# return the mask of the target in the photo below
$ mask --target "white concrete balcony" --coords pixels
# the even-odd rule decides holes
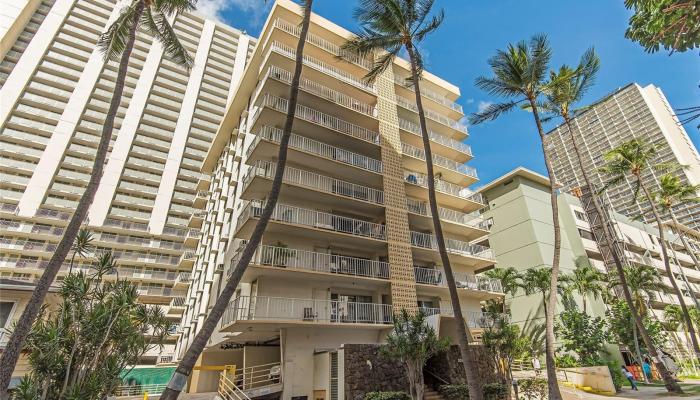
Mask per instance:
[[[263,322],[267,327],[274,323],[283,326],[306,324],[316,325],[373,326],[383,329],[387,328],[392,322],[393,312],[391,304],[364,303],[343,301],[306,299],[280,297],[248,296],[241,296],[230,302],[222,318],[222,331],[238,330],[255,322]]]
[[[480,268],[494,264],[495,260],[495,256],[490,248],[483,246],[449,238],[445,238],[445,245],[448,252],[454,262]],[[439,258],[437,242],[435,235],[426,233],[411,231],[411,244],[419,255],[433,261],[439,262]]]
[[[477,311],[462,311],[462,314],[468,327],[474,329],[482,329],[492,327],[496,320],[496,315]],[[454,310],[450,307],[437,308],[427,307],[421,307],[419,308],[426,316],[438,315],[446,317],[454,318]]]
[[[433,122],[440,124],[438,129],[443,129],[448,128],[457,131],[462,134],[468,135],[467,127],[461,124],[457,121],[437,112],[424,108],[424,113],[428,123]],[[403,108],[411,111],[417,114],[418,112],[418,107],[414,100],[410,100],[401,96],[397,96],[396,100],[398,105]]]
[[[110,218],[104,220],[103,226],[117,229],[125,231],[130,231],[135,230],[137,231],[148,232],[148,224],[144,223],[130,222],[122,220]]]
[[[324,212],[283,204],[277,204],[271,216],[271,222],[266,229],[266,233],[273,233],[285,235],[295,235],[316,240],[332,240],[334,236],[343,238],[348,245],[354,245],[366,247],[383,248],[386,244],[386,232],[385,225]],[[242,210],[238,220],[236,237],[248,239],[255,225],[263,210],[262,202],[248,202]]]
[[[429,99],[435,103],[447,108],[449,110],[459,115],[463,115],[463,111],[462,106],[442,95],[426,88],[425,89],[425,85],[421,85],[421,93],[422,97]],[[401,87],[407,89],[411,92],[414,92],[413,86],[410,81],[400,76],[395,75],[395,83]]]
[[[187,232],[185,236],[185,240],[184,244],[189,247],[195,247],[199,241],[201,234],[201,233],[200,229],[189,228],[191,229],[187,229]]]
[[[192,207],[198,209],[202,209],[205,207],[211,196],[211,192],[205,190],[201,190],[196,193],[196,194]]]
[[[431,142],[431,147],[434,153],[438,152],[449,158],[459,162],[465,162],[472,158],[472,151],[470,146],[462,142],[428,129],[428,135]],[[422,133],[419,125],[405,119],[399,117],[399,126],[402,132],[410,133],[410,135],[403,135],[401,140],[408,143],[422,148]]]
[[[453,272],[458,289],[463,289],[475,292],[485,292],[502,294],[503,291],[500,280],[477,275],[459,272]],[[426,285],[442,287],[447,287],[447,282],[444,270],[438,269],[418,267],[414,267],[414,272],[416,283]]]
[[[481,194],[474,192],[466,187],[457,185],[446,181],[436,179],[435,183],[435,187],[438,203],[465,212],[471,212],[480,209],[484,206]],[[404,170],[404,179],[406,183],[406,194],[411,197],[428,200],[428,179],[426,175],[420,172]]]
[[[432,156],[434,168],[436,174],[442,174],[442,177],[456,184],[468,186],[478,180],[476,169],[438,154],[433,153]],[[421,148],[402,142],[402,152],[404,156],[404,166],[413,170],[419,170],[427,172],[425,151]]]
[[[383,168],[382,162],[376,159],[313,139],[292,133],[289,142],[288,162],[297,164],[314,166],[318,170],[332,170],[334,174],[345,179],[361,180],[371,185],[381,185],[383,180],[382,174]],[[249,165],[261,160],[268,160],[277,158],[282,133],[281,129],[263,125],[257,132],[255,138],[250,144],[246,151],[246,161]]]
[[[58,245],[53,243],[37,242],[22,240],[13,240],[10,238],[0,238],[0,249],[7,251],[19,253],[23,255],[41,255],[47,253],[54,253]]]
[[[277,269],[325,275],[329,275],[336,279],[341,276],[381,279],[385,280],[389,278],[389,264],[385,262],[363,258],[316,252],[277,246],[259,245],[249,265],[259,267],[273,267]],[[243,247],[232,258],[227,274],[229,276],[239,261]]]
[[[317,128],[312,131],[312,126],[305,130],[305,126],[300,126],[304,131],[311,133],[321,127],[364,142],[374,145],[379,145],[380,141],[379,134],[371,130],[319,111],[302,104],[297,104],[295,118],[306,122]],[[267,93],[262,97],[257,109],[250,119],[249,126],[254,132],[256,124],[262,119],[261,115],[266,108],[271,109],[286,115],[288,108],[288,99],[279,97]],[[320,132],[317,136],[324,137],[328,137],[327,133]],[[266,120],[261,124],[265,125]]]
[[[187,290],[177,289],[170,287],[138,287],[137,292],[140,297],[183,297],[187,295]]]
[[[196,229],[200,229],[202,227],[204,219],[206,218],[207,214],[207,212],[203,210],[197,210],[193,212],[188,221],[188,227]]]
[[[185,251],[180,257],[178,261],[178,266],[180,267],[187,268],[191,268],[194,264],[195,260],[196,262],[197,257],[196,253],[193,251]]]
[[[478,211],[466,213],[451,209],[438,207],[438,214],[441,221],[443,222],[442,227],[445,233],[473,238],[484,236],[488,233],[489,227],[481,215]],[[428,202],[407,198],[407,208],[409,212],[409,221],[412,228],[420,230],[431,230],[433,227],[432,216]]]
[[[342,206],[360,211],[369,205],[380,206],[384,205],[384,193],[380,190],[360,185],[292,167],[287,166],[284,172],[283,183],[290,186],[285,188],[285,196],[303,199],[316,200],[324,199],[338,207]],[[277,164],[273,162],[260,160],[249,168],[243,179],[243,190],[240,196],[246,200],[262,199],[270,191]]]

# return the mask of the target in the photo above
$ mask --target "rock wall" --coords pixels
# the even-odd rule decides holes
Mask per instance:
[[[344,356],[345,399],[350,400],[363,400],[365,393],[376,391],[403,391],[408,392],[408,382],[404,368],[399,362],[388,359],[379,353],[380,345],[372,344],[343,344]]]
[[[455,384],[466,383],[464,368],[461,362],[461,355],[458,345],[452,345],[448,351],[435,356],[428,361],[426,368],[441,378]],[[480,345],[470,345],[469,349],[475,362],[479,380],[483,384],[497,382],[499,381],[491,357],[487,354],[484,346]]]

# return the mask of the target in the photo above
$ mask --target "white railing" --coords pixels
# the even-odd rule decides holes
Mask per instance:
[[[502,293],[502,286],[499,280],[481,276],[463,273],[454,273],[454,278],[458,288],[492,292]],[[414,275],[417,283],[446,287],[447,283],[444,270],[438,269],[418,267],[414,267]]]
[[[186,300],[185,297],[176,297],[172,299],[169,304],[172,307],[184,307],[185,305]]]
[[[363,186],[307,171],[291,167],[286,167],[284,173],[283,182],[302,186],[324,192],[350,198],[357,200],[370,202],[376,204],[384,204],[384,195],[383,191]],[[245,189],[255,176],[263,177],[272,180],[275,174],[276,166],[275,162],[260,160],[248,169],[243,179],[243,185]]]
[[[434,132],[435,131],[428,130],[428,135],[431,141],[445,146],[470,156],[473,154],[470,146],[464,143]],[[421,137],[422,133],[419,125],[399,117],[399,127],[404,130],[417,136]]]
[[[465,175],[475,178],[477,178],[477,171],[472,167],[462,164],[438,154],[433,154],[432,157],[434,164],[441,167],[452,170]],[[402,142],[402,152],[408,155],[421,160],[426,160],[425,151],[417,147]]]
[[[439,219],[485,230],[489,230],[489,226],[483,218],[479,211],[477,211],[470,213],[465,213],[450,209],[439,207],[438,209]],[[429,217],[432,216],[429,205],[427,202],[416,200],[411,198],[407,198],[407,208],[409,212]]]
[[[445,244],[447,251],[452,253],[478,257],[487,259],[494,260],[494,256],[492,250],[487,247],[457,240],[449,238],[445,238]],[[437,250],[437,241],[435,235],[419,232],[411,231],[411,243],[413,246],[435,250]]]
[[[356,236],[365,237],[381,240],[386,240],[386,234],[385,225],[375,223],[336,215],[308,209],[282,204],[277,204],[272,214],[271,219],[275,221],[344,233]],[[259,202],[247,202],[238,219],[239,228],[244,222],[250,218],[259,218],[262,213],[264,205]]]
[[[428,109],[424,109],[424,113],[427,118],[447,126],[453,129],[457,130],[466,134],[468,129],[463,125],[456,121],[438,113]],[[397,96],[397,104],[402,107],[418,113],[418,108],[416,103],[401,96]]]
[[[421,89],[421,95],[458,112],[463,113],[462,106],[433,91],[426,89],[423,86]],[[413,90],[413,86],[408,80],[397,75],[394,76],[395,83],[403,87]]]
[[[229,305],[222,318],[222,327],[238,321],[267,321],[272,320],[314,323],[361,324],[391,324],[393,313],[392,306],[388,304],[365,303],[335,300],[322,300],[259,296],[255,297],[245,296],[240,296],[229,303]]]
[[[271,363],[263,364],[242,368],[243,369],[235,369],[231,379],[236,383],[240,390],[247,392],[252,394],[261,390],[261,389],[282,383],[282,370],[279,362],[275,362]]]
[[[435,182],[435,191],[462,198],[471,201],[478,203],[483,204],[481,193],[476,193],[467,188],[444,181],[436,179]],[[404,173],[404,180],[408,183],[426,188],[428,188],[428,180],[426,175],[418,172],[405,170]]]
[[[500,320],[504,316],[491,313],[487,313],[475,311],[461,311],[467,325],[471,328],[485,328],[492,327],[495,323],[495,321]],[[427,316],[437,315],[441,315],[450,317],[454,317],[454,310],[450,307],[439,308],[425,307],[418,308]]]
[[[167,384],[148,384],[144,385],[126,385],[118,386],[114,393],[115,396],[139,396],[147,393],[150,395],[157,395],[162,393],[166,389]]]
[[[382,162],[378,160],[315,140],[291,133],[288,147],[314,154],[329,159],[373,172],[382,173]],[[282,130],[280,129],[268,126],[263,126],[257,133],[255,138],[248,147],[246,156],[250,156],[253,151],[259,142],[264,139],[277,143],[281,142]]]
[[[379,134],[366,128],[350,123],[346,121],[303,105],[298,104],[295,113],[295,117],[327,128],[346,135],[375,144],[380,144]],[[259,107],[267,106],[281,112],[286,113],[288,108],[288,100],[286,99],[274,96],[268,93],[264,95]],[[252,126],[259,115],[259,112],[252,117],[250,125]]]
[[[226,371],[222,371],[219,379],[217,391],[219,396],[224,400],[251,400],[235,383],[235,379],[234,379],[226,374]]]
[[[347,83],[351,85],[370,92],[375,93],[376,89],[374,85],[365,82],[360,78],[355,77],[354,75],[315,58],[305,55],[304,54],[303,59],[304,65],[317,70],[325,74]],[[296,59],[296,50],[279,42],[273,41],[270,47],[270,50],[278,53],[292,59]]]
[[[138,287],[137,291],[139,295],[167,296],[170,297],[183,297],[187,294],[187,290],[176,290],[172,288],[168,287]]]
[[[315,252],[289,248],[276,246],[261,245],[255,252],[250,264],[254,265],[278,267],[287,269],[345,275],[385,279],[389,279],[389,264],[385,262],[341,255]],[[228,277],[238,263],[242,252],[242,247],[232,259],[228,273]]]
[[[143,223],[129,222],[116,219],[106,218],[102,226],[116,227],[122,229],[131,230],[148,231],[148,224]]]
[[[301,77],[299,84],[300,89],[338,104],[369,116],[376,117],[377,113],[376,108],[371,105],[318,83],[307,78]],[[284,83],[291,84],[293,75],[292,73],[288,71],[273,65],[268,70],[264,78],[270,77]],[[260,82],[261,87],[265,82]]]
[[[342,49],[338,46],[326,40],[319,36],[312,33],[307,33],[307,37],[306,41],[315,45],[329,52],[334,55],[342,58],[347,61],[367,69],[372,68],[372,62],[369,60]],[[273,26],[298,37],[300,36],[300,27],[285,20],[277,18],[275,21]]]

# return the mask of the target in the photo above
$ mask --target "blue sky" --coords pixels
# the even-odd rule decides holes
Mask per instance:
[[[645,53],[639,45],[626,39],[624,33],[630,12],[624,8],[622,0],[563,1],[559,0],[436,0],[436,8],[443,7],[447,16],[440,30],[427,39],[422,46],[428,70],[460,87],[462,95],[458,102],[463,105],[466,113],[474,112],[482,105],[497,100],[480,91],[473,83],[476,76],[489,74],[487,59],[498,49],[504,48],[508,43],[528,38],[535,33],[546,33],[550,38],[554,53],[552,66],[557,67],[563,63],[574,64],[588,47],[594,46],[601,60],[601,69],[596,83],[583,103],[591,102],[624,85],[634,81],[644,86],[652,83],[661,87],[674,109],[700,104],[700,58],[697,51],[671,55],[665,52],[653,54]],[[496,121],[470,127],[470,137],[466,140],[472,147],[476,158],[469,163],[477,168],[482,185],[520,165],[545,173],[538,137],[530,114],[520,110]],[[217,16],[226,23],[245,30],[253,36],[258,35],[272,1],[254,0],[200,0],[201,12]],[[314,0],[314,12],[350,30],[355,30],[357,25],[351,15],[357,4],[355,0]],[[694,125],[685,127],[697,147],[700,147],[700,135]]]

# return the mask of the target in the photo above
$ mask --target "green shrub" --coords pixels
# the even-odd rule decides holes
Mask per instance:
[[[538,378],[532,378],[530,379],[524,379],[519,381],[519,392],[525,400],[548,400],[548,388],[546,379]]]
[[[612,361],[609,361],[606,363],[610,372],[616,391],[620,391],[623,385],[626,381],[626,379],[623,375],[620,368],[617,363]]]
[[[508,388],[506,385],[499,383],[489,383],[485,384],[483,388],[484,400],[506,400],[508,396]]]
[[[468,386],[464,384],[452,384],[448,385],[444,385],[440,386],[439,391],[443,396],[446,400],[462,400],[469,399]]]
[[[411,400],[408,394],[404,392],[370,392],[365,395],[364,400]]]
[[[577,361],[575,357],[569,354],[565,354],[561,356],[556,358],[555,361],[556,366],[560,368],[570,368],[579,367],[580,365],[578,361]]]

